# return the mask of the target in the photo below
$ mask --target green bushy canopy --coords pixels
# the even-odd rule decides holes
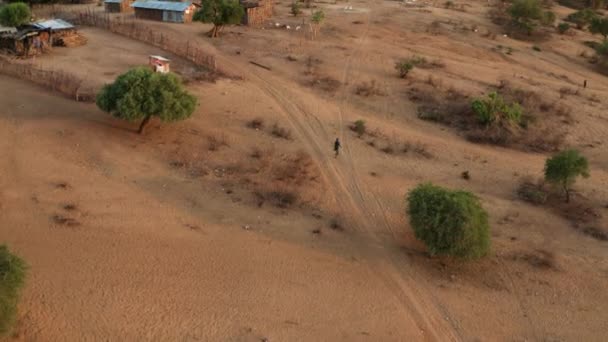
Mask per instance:
[[[488,215],[481,206],[478,198],[469,192],[447,190],[429,183],[418,186],[408,194],[408,213],[411,225],[417,238],[425,243],[432,255],[439,254],[450,255],[471,258],[476,258],[486,255],[489,251],[490,245]]]
[[[99,108],[110,113],[115,117],[130,121],[143,120],[147,121],[151,116],[157,116],[164,122],[172,122],[182,120],[190,117],[194,110],[197,102],[195,97],[191,95],[184,89],[180,79],[176,75],[157,73],[146,67],[137,67],[118,77],[114,83],[104,86],[98,95],[96,101]]]

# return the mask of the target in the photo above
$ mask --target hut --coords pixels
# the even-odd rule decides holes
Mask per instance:
[[[60,46],[71,47],[83,45],[86,43],[86,38],[79,34],[76,29],[75,26],[68,22],[61,19],[52,19],[34,23],[29,25],[33,28],[42,31],[48,31],[51,35],[51,42],[52,46]]]
[[[273,0],[240,0],[240,5],[244,8],[245,12],[242,20],[242,24],[252,26],[259,26],[263,25],[265,21],[272,17],[274,4]]]
[[[136,1],[131,5],[135,11],[135,17],[139,19],[144,19],[168,22],[183,23],[187,23],[192,22],[193,15],[196,9],[200,5],[189,2],[183,2],[161,1],[150,0],[148,1]]]
[[[114,13],[131,12],[134,10],[131,6],[133,2],[133,0],[104,0],[105,11],[109,13]]]
[[[40,30],[29,27],[21,27],[23,28],[11,30],[4,30],[0,35],[0,49],[24,58],[39,55],[49,50],[51,47],[50,30]]]

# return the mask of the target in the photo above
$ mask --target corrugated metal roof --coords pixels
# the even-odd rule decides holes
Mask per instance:
[[[105,0],[104,3],[120,3],[124,0]]]
[[[39,22],[32,24],[33,27],[40,29],[47,29],[56,30],[69,29],[74,28],[74,26],[68,22],[65,21],[61,19],[50,19],[52,20],[48,20]]]
[[[131,7],[138,8],[151,9],[162,10],[183,12],[184,11],[191,6],[192,2],[183,2],[161,1],[157,1],[152,0],[148,1],[137,1],[132,4]]]

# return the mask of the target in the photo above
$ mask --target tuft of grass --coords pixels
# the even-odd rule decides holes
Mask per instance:
[[[292,134],[290,130],[286,128],[280,126],[276,123],[272,126],[271,133],[272,135],[278,138],[281,138],[287,140],[292,140]]]
[[[357,133],[357,135],[360,139],[366,132],[366,124],[364,120],[358,119],[360,120],[355,121],[350,127],[350,128],[353,132]]]
[[[20,258],[9,251],[6,245],[0,245],[0,336],[8,333],[11,329],[15,321],[20,292],[25,282],[26,273],[27,267],[25,262]]]

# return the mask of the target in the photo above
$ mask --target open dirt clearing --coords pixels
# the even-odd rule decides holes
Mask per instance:
[[[20,316],[19,338],[39,340],[90,339],[215,340],[570,340],[601,341],[608,331],[608,264],[606,243],[587,237],[556,213],[518,201],[515,191],[522,175],[540,176],[546,155],[470,143],[455,131],[417,118],[416,105],[408,96],[408,88],[433,83],[438,93],[450,87],[477,96],[505,78],[554,102],[574,109],[565,144],[578,148],[590,159],[592,177],[577,184],[577,190],[591,201],[608,205],[608,122],[605,99],[608,81],[576,57],[586,35],[555,37],[537,52],[527,43],[483,33],[501,31],[486,19],[486,1],[471,1],[466,13],[431,7],[419,9],[402,7],[396,2],[369,1],[352,3],[357,11],[331,7],[318,41],[305,41],[296,30],[228,28],[222,38],[211,43],[200,35],[208,26],[149,23],[153,27],[179,32],[216,52],[219,65],[245,79],[190,86],[202,104],[191,120],[151,130],[145,138],[131,134],[129,125],[112,120],[90,105],[78,105],[12,79],[0,78],[0,118],[2,165],[0,226],[2,239],[29,261],[32,269]],[[474,191],[480,196],[491,217],[493,252],[487,259],[465,263],[428,258],[410,230],[404,212],[404,194],[423,181]],[[300,150],[313,160],[310,180],[301,185],[288,184],[300,194],[298,204],[278,209],[253,194],[286,186],[263,181]],[[443,63],[440,69],[415,69],[407,81],[396,78],[393,61],[414,54]],[[350,122],[362,118],[382,135],[360,139],[347,129]],[[374,80],[382,95],[365,97],[354,94],[358,85]],[[277,22],[295,27],[300,20],[287,17],[287,3],[278,5]],[[560,97],[561,87],[576,88],[583,78],[591,85],[579,95]],[[344,154],[334,160],[330,144],[338,135],[344,143]],[[274,123],[291,132],[290,140],[272,136]],[[264,124],[259,130],[245,127],[256,117]],[[250,60],[272,66],[272,72],[250,65]],[[396,146],[410,146],[407,153],[386,152]],[[496,50],[497,46],[513,49],[511,55]],[[461,172],[470,171],[471,180],[461,179]],[[79,209],[66,211],[65,206],[72,203]],[[341,229],[329,227],[336,218]]]

